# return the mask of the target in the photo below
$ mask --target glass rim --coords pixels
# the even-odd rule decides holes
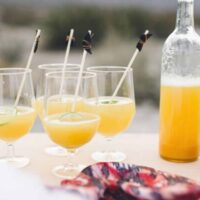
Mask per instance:
[[[111,66],[107,65],[103,66],[103,65],[101,66],[95,66],[87,67],[87,69],[88,71],[97,73],[98,72],[108,72],[106,73],[111,72],[124,73],[126,71],[127,67],[123,66],[115,66],[109,65]],[[134,70],[131,68],[128,70],[131,72]],[[109,70],[106,70],[107,69]],[[114,70],[115,69],[117,70]]]
[[[45,74],[45,77],[48,78],[60,78],[58,79],[62,78],[63,74],[63,72],[61,71],[57,72],[50,72]],[[95,78],[96,77],[96,73],[93,72],[83,71],[82,78],[83,79]],[[67,73],[76,74],[78,74],[74,76],[72,75],[68,76],[64,76],[64,79],[77,79],[79,75],[79,71],[64,71],[65,75]]]
[[[58,66],[62,66],[65,64],[63,63],[44,63],[46,64],[42,64],[38,65],[38,69],[46,70],[53,69],[51,70],[58,69]],[[77,64],[73,63],[75,64],[69,63],[68,62],[66,66],[68,66],[74,68],[80,68],[80,64]]]
[[[19,75],[28,74],[29,72],[29,75],[32,71],[32,69],[20,68],[6,67],[8,68],[0,68],[0,75]]]
[[[96,118],[88,120],[86,121],[96,121],[100,120],[100,116],[99,115],[95,113],[86,112],[82,111],[84,112],[78,112],[80,113],[87,114],[92,116]],[[65,113],[57,113],[55,114],[47,114],[44,118],[45,121],[47,121],[47,119],[52,117],[53,116],[58,116],[63,114]],[[62,124],[62,123],[65,124],[71,124],[71,122],[58,122]],[[74,124],[75,126],[77,122],[74,122]]]

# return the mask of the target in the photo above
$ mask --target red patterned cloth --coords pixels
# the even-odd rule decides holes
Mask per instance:
[[[98,163],[84,169],[76,179],[72,180],[64,180],[61,184],[64,188],[72,190],[83,195],[86,199],[91,200],[200,200],[200,185],[193,181],[185,177],[179,176],[156,170],[152,168],[139,166],[131,165],[120,163]]]

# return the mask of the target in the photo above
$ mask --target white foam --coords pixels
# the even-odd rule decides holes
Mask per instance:
[[[88,124],[96,122],[100,120],[100,117],[97,115],[86,113],[81,113],[79,114],[83,115],[83,119],[82,119],[79,121],[62,121],[58,118],[60,118],[62,114],[51,115],[47,117],[44,119],[47,124],[61,126],[77,126],[85,124]],[[91,119],[84,119],[84,115],[89,116],[89,115],[93,118]]]
[[[57,95],[53,95],[55,96],[50,96],[52,97],[48,98],[48,101],[65,103],[69,102],[73,102],[74,100],[74,95],[61,95],[63,96]],[[78,98],[77,96],[77,100],[80,101],[83,99],[83,98],[79,96]]]
[[[33,108],[24,106],[18,106],[17,109],[17,115],[21,115],[20,116],[29,114],[30,113],[34,113],[35,111]],[[16,111],[14,107],[5,107],[7,106],[3,107],[4,106],[0,107],[0,115],[9,115],[14,116],[16,115]]]
[[[163,76],[161,79],[161,85],[166,86],[185,87],[200,87],[200,77],[189,77],[173,76]]]
[[[45,100],[44,99],[44,96],[39,96],[41,97],[37,97],[36,100],[41,101]]]
[[[134,102],[131,98],[121,97],[116,97],[112,98],[111,96],[109,98],[109,96],[107,97],[100,97],[97,101],[96,97],[94,100],[94,98],[90,99],[85,102],[86,104],[99,105],[104,105],[106,106],[109,105],[107,106],[112,105],[124,105],[129,104]],[[110,101],[112,99],[112,101],[117,101],[117,102],[113,104],[110,104],[100,103],[106,101]]]

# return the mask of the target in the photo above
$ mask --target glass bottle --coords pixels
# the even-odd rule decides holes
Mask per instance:
[[[198,156],[200,136],[200,36],[195,32],[194,25],[194,0],[178,0],[178,5],[176,27],[172,34],[167,39],[164,45],[162,58],[161,81],[160,117],[160,156],[165,159],[176,162],[188,162],[196,160]]]

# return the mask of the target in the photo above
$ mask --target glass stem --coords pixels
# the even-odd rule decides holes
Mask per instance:
[[[114,139],[110,137],[106,137],[107,144],[106,149],[106,153],[111,153],[115,150],[112,149],[112,144],[111,143],[113,140]]]
[[[7,146],[7,158],[10,158],[11,159],[15,157],[15,152],[14,145],[12,143],[8,143]]]
[[[65,168],[66,170],[73,169],[75,168],[74,159],[76,152],[76,150],[75,149],[71,149],[66,152],[68,152],[67,155],[67,164],[65,164]]]

